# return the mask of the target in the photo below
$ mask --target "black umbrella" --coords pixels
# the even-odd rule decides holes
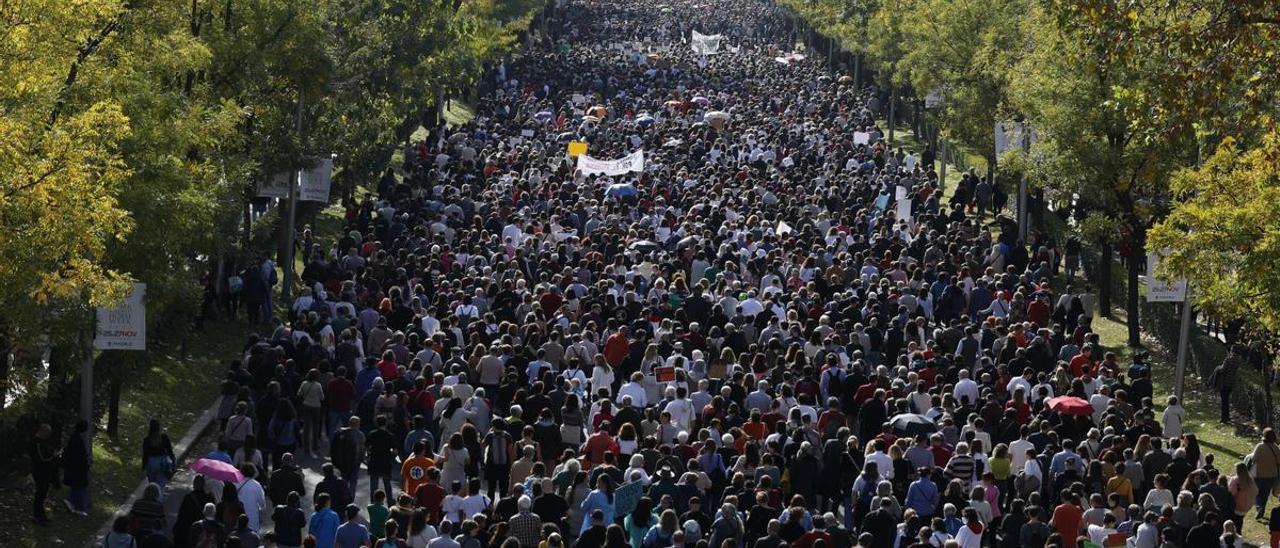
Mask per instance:
[[[905,413],[894,416],[890,421],[894,434],[901,436],[915,436],[921,434],[930,434],[937,431],[937,426],[933,421],[922,415],[911,413]]]

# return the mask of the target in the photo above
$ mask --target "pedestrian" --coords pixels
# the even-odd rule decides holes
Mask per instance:
[[[63,447],[61,454],[61,461],[63,469],[63,481],[69,489],[64,503],[69,511],[82,517],[87,516],[90,505],[88,491],[90,476],[91,461],[88,437],[89,426],[87,421],[79,420],[75,426],[75,430]]]
[[[47,524],[51,521],[47,514],[45,504],[49,491],[58,487],[60,483],[58,475],[59,465],[59,451],[54,439],[51,426],[46,423],[40,423],[36,428],[31,439],[28,450],[31,473],[34,484],[34,490],[32,506],[33,510],[33,522],[39,525]]]
[[[205,505],[215,503],[212,497],[206,490],[206,479],[204,475],[198,473],[192,480],[191,490],[183,496],[172,529],[174,546],[181,548],[196,546],[195,538],[191,533],[194,525],[202,518]]]
[[[171,442],[167,434],[163,431],[159,419],[151,419],[148,426],[148,432],[142,443],[142,467],[146,474],[147,481],[158,486],[162,491],[175,470],[176,459]]]

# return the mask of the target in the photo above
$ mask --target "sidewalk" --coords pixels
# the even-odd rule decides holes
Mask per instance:
[[[216,424],[216,415],[218,408],[217,400],[203,413],[174,446],[178,470],[184,470],[189,456],[197,444],[208,430]],[[86,543],[86,548],[99,548],[104,537],[110,532],[115,515],[107,519],[94,535]],[[142,495],[148,483],[144,477],[138,484],[130,496],[120,504],[119,513],[127,513],[132,506]],[[166,507],[176,500],[179,504],[181,499],[170,494],[174,489],[174,481],[166,487]],[[175,516],[177,507],[175,502],[174,511]]]

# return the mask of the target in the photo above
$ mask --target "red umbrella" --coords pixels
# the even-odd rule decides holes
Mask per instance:
[[[190,465],[190,469],[209,478],[232,483],[238,484],[244,481],[244,477],[238,469],[232,464],[217,460],[205,458],[202,458],[197,460]]]
[[[1047,405],[1053,411],[1070,415],[1092,415],[1094,411],[1093,407],[1086,401],[1080,398],[1072,396],[1059,396],[1048,400]]]

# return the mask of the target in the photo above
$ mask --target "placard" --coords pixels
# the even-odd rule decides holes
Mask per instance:
[[[588,151],[588,143],[580,141],[571,141],[568,143],[567,152],[569,157],[574,158],[584,154]]]
[[[853,139],[855,144],[865,145],[869,144],[870,140],[870,132],[854,132]]]
[[[521,136],[527,138],[529,138],[534,137],[535,133],[534,130],[530,129],[525,129],[521,131]]]
[[[614,496],[615,515],[624,515],[632,513],[643,493],[643,483],[639,481],[625,483],[615,489]]]
[[[101,350],[146,350],[146,324],[145,303],[146,283],[134,283],[127,297],[115,308],[97,308],[94,348]]]
[[[671,366],[660,366],[653,369],[657,382],[663,383],[664,382],[673,382],[676,380],[675,367]]]

